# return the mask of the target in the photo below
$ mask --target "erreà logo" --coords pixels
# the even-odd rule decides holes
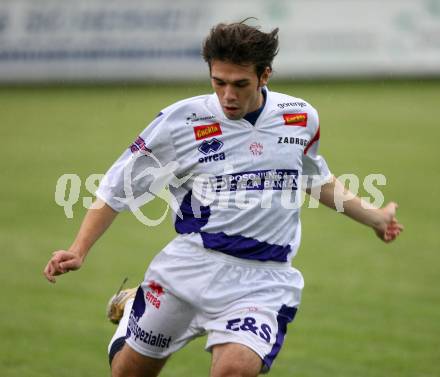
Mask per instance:
[[[147,301],[148,302],[157,309],[161,308],[160,307],[161,302],[159,298],[160,296],[164,294],[164,290],[162,286],[154,281],[151,281],[148,285],[151,291],[147,291],[145,297]]]
[[[283,114],[284,122],[285,120],[285,125],[290,126],[295,126],[306,127],[307,125],[307,113],[298,113],[294,114]]]
[[[222,131],[219,123],[213,123],[215,124],[206,125],[202,125],[194,127],[194,132],[196,140],[201,140],[209,137],[221,135]]]

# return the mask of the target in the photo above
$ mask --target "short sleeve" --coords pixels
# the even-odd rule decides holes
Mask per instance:
[[[172,170],[168,167],[176,165],[170,164],[171,161],[175,161],[176,156],[168,125],[164,118],[166,117],[161,113],[136,139],[111,167],[104,176],[95,195],[116,211],[120,212],[124,210],[128,210],[134,202],[138,206],[142,205],[141,201],[145,201],[157,193],[165,186]]]
[[[304,151],[303,158],[303,175],[308,177],[307,184],[307,188],[310,188],[323,185],[332,179],[332,175],[324,158],[318,154],[320,141],[320,129],[318,113],[313,107],[309,114],[309,126],[312,132],[311,134],[311,138]]]

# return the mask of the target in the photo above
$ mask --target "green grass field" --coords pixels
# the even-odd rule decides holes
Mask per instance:
[[[387,185],[382,188],[385,199],[399,202],[399,218],[406,228],[400,239],[391,245],[382,244],[370,230],[324,208],[303,210],[303,242],[294,265],[303,272],[306,282],[301,309],[290,329],[284,346],[270,374],[281,377],[440,377],[440,260],[438,188],[440,184],[439,119],[440,82],[415,82],[385,82],[274,84],[270,88],[304,98],[319,108],[321,120],[321,150],[335,175],[353,172],[362,178],[371,173],[383,173],[387,178]],[[93,377],[109,375],[106,348],[115,328],[105,319],[105,303],[126,275],[134,285],[140,280],[149,261],[175,234],[170,220],[155,228],[146,228],[129,213],[121,215],[91,253],[83,269],[60,278],[56,285],[51,285],[42,277],[42,270],[52,251],[69,247],[85,212],[81,198],[89,195],[84,186],[85,178],[93,173],[103,173],[161,108],[179,99],[209,91],[207,86],[157,86],[139,87],[0,88],[1,183],[0,198],[1,301],[0,306],[0,377]],[[164,377],[208,376],[210,355],[203,351],[204,338],[192,343],[172,358],[162,373]],[[54,202],[55,183],[64,173],[78,173],[83,183],[80,200],[73,208],[74,219],[67,219],[62,208]],[[148,205],[151,215],[159,216],[164,208],[161,202]]]

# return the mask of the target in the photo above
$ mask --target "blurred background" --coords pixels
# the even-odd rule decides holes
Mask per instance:
[[[252,16],[258,18],[249,22],[268,29],[280,27],[281,52],[276,62],[276,79],[287,79],[330,77],[422,77],[439,76],[440,70],[440,4],[438,0],[369,0],[356,3],[342,0],[284,1],[273,0],[215,1],[148,1],[136,0],[120,1],[80,0],[75,2],[47,0],[2,0],[0,7],[0,81],[5,82],[109,82],[150,82],[154,80],[201,80],[206,78],[206,67],[200,58],[200,44],[210,27],[221,21],[237,21]]]
[[[306,283],[301,308],[271,373],[275,376],[439,377],[440,371],[439,209],[440,157],[438,142],[440,135],[440,0],[368,0],[357,2],[343,0],[146,1],[134,0],[120,1],[0,0],[0,234],[2,299],[0,305],[0,376],[65,377],[109,375],[106,348],[115,328],[105,319],[105,305],[124,277],[129,277],[129,285],[138,285],[151,258],[175,235],[170,218],[155,227],[145,227],[130,213],[121,214],[112,227],[95,246],[82,270],[61,277],[54,287],[43,279],[42,270],[53,250],[69,248],[96,188],[97,180],[163,107],[183,98],[210,92],[207,66],[200,57],[201,44],[211,27],[219,22],[231,22],[254,16],[248,23],[261,26],[264,31],[280,27],[280,52],[275,60],[270,89],[308,100],[319,110],[321,122],[321,151],[335,175],[354,174],[359,178],[359,195],[370,197],[362,186],[368,174],[384,174],[387,183],[379,187],[387,201],[399,202],[399,218],[406,228],[399,241],[387,246],[376,239],[371,230],[325,208],[303,208],[303,243],[293,265],[303,272]],[[203,351],[205,339],[200,338],[172,357],[162,373],[164,377],[208,376],[210,355]],[[168,208],[158,199],[146,205],[143,212],[152,218],[159,218]],[[70,202],[71,213],[60,204]]]

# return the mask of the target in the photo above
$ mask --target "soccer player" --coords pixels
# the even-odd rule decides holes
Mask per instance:
[[[372,228],[380,239],[386,242],[394,240],[403,229],[395,217],[397,205],[392,202],[382,208],[374,208],[346,190],[331,173],[324,159],[318,153],[320,131],[317,111],[304,100],[268,90],[267,84],[272,72],[272,62],[278,51],[278,29],[266,33],[243,23],[218,24],[212,28],[203,45],[203,57],[209,66],[211,82],[215,93],[187,99],[165,108],[111,167],[100,184],[95,204],[87,213],[70,249],[55,251],[44,270],[45,278],[54,283],[56,276],[81,267],[91,247],[110,225],[120,211],[136,208],[152,192],[158,194],[167,183],[177,236],[151,261],[140,287],[120,292],[109,302],[108,317],[119,325],[108,347],[112,376],[157,376],[169,356],[200,335],[207,334],[206,349],[212,353],[211,377],[230,376],[252,377],[268,371],[282,346],[288,325],[294,318],[300,303],[303,280],[301,273],[290,265],[300,243],[301,229],[299,214],[300,190],[318,194],[320,202],[335,210],[341,204],[345,215]]]

